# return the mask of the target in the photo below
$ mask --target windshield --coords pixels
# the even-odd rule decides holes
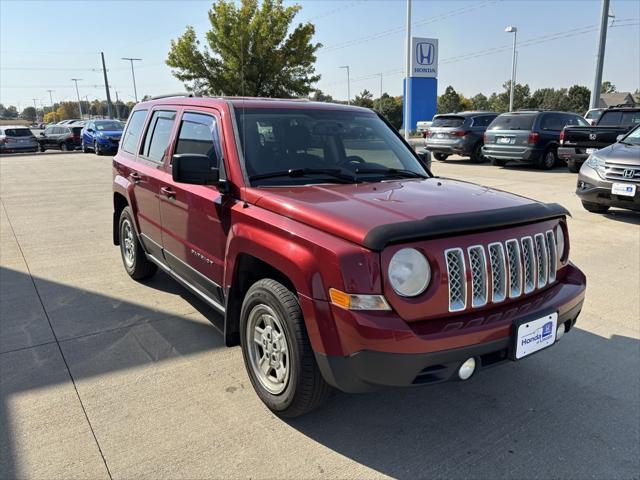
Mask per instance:
[[[301,185],[315,183],[340,183],[360,181],[377,181],[399,177],[412,178],[427,176],[426,172],[419,162],[392,129],[373,113],[354,111],[340,111],[298,108],[294,109],[276,108],[236,108],[236,117],[246,170],[252,185]]]
[[[616,126],[623,125],[623,126],[640,124],[640,111],[622,111],[605,111],[599,121],[597,126]]]
[[[640,146],[640,127],[637,127],[628,134],[622,141],[622,143]]]
[[[522,114],[514,113],[512,114],[502,114],[495,118],[489,126],[487,130],[531,130],[536,114]]]
[[[101,131],[119,131],[123,130],[124,124],[120,122],[96,122],[95,124],[96,130]]]
[[[433,120],[432,127],[458,127],[463,125],[465,118],[457,116],[438,116]]]
[[[12,128],[10,129],[5,129],[5,135],[11,137],[28,137],[33,136],[33,135],[30,129],[26,128]]]

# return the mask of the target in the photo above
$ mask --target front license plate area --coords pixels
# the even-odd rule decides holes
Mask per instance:
[[[513,357],[517,360],[525,357],[550,346],[555,342],[558,316],[557,312],[542,317],[521,322],[514,325],[515,331],[515,344],[513,348]]]
[[[616,195],[634,197],[636,192],[636,185],[631,184],[619,183],[614,183],[612,186],[612,194]]]

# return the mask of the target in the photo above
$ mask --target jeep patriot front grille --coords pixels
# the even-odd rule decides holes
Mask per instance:
[[[558,262],[555,234],[550,230],[546,232],[486,245],[475,245],[468,248],[466,254],[462,248],[454,248],[444,251],[447,268],[449,297],[449,308],[450,312],[461,311],[467,308],[467,292],[470,292],[470,307],[475,308],[483,306],[490,302],[499,303],[508,298],[516,298],[523,294],[528,294],[549,284],[555,282]],[[468,267],[471,274],[468,281],[466,273]]]

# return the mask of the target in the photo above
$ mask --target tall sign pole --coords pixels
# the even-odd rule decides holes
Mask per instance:
[[[607,31],[607,25],[609,14],[609,0],[602,0],[601,9],[601,18],[599,39],[594,82],[591,93],[590,104],[590,109],[598,108],[599,104],[602,81],[602,77]]]
[[[412,65],[412,51],[411,28],[411,6],[412,0],[407,0],[407,11],[406,44],[406,66],[405,89],[405,93],[404,104],[405,108],[404,129],[404,136],[407,141],[410,137],[411,124],[410,126],[410,98],[411,100],[410,91],[410,81]]]
[[[104,54],[105,53],[101,52],[101,56],[102,64],[106,94],[107,106],[108,116],[109,118],[113,118],[112,111],[111,100],[108,81],[107,72],[105,63]]]

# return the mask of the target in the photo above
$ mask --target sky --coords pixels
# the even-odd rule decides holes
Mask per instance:
[[[164,62],[172,40],[182,34],[187,25],[193,25],[201,40],[209,25],[207,14],[212,0],[122,0],[68,1],[0,0],[0,103],[24,108],[36,102],[38,108],[50,104],[49,89],[54,102],[77,99],[73,78],[78,78],[79,95],[89,100],[106,98],[101,68],[100,52],[104,52],[113,99],[135,100],[130,64],[121,57],[142,58],[134,64],[138,97],[185,91],[183,85],[171,75],[171,70]],[[544,87],[569,87],[575,84],[591,87],[593,83],[601,0],[490,0],[462,1],[412,0],[412,36],[438,38],[440,47],[438,89],[441,94],[449,84],[466,96],[503,90],[502,85],[511,75],[511,34],[503,32],[506,26],[513,25],[518,29],[518,59],[517,82],[529,84],[532,90]],[[324,45],[317,53],[317,71],[322,77],[316,87],[343,101],[347,96],[346,71],[339,66],[350,65],[352,98],[366,88],[377,97],[381,89],[392,95],[401,95],[405,56],[406,0],[299,0],[285,5],[297,3],[303,7],[294,22],[313,22],[316,27],[315,41]],[[615,84],[620,92],[640,89],[640,0],[611,0],[610,14],[614,15],[608,33],[603,78]]]

